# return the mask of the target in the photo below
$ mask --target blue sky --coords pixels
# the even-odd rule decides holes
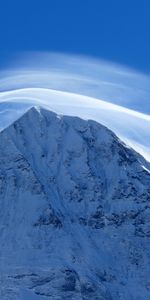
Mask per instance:
[[[48,107],[59,113],[69,114],[92,119],[102,123],[114,131],[124,142],[133,147],[150,161],[150,78],[144,74],[150,74],[150,0],[18,0],[0,0],[0,111],[1,115],[0,122],[0,128],[4,128],[21,114],[27,106],[38,105]]]
[[[150,0],[68,0],[0,0],[0,65],[9,60],[13,53],[19,51],[53,51],[94,56],[123,64],[134,68],[146,73],[150,73],[150,61],[149,57],[150,49]]]

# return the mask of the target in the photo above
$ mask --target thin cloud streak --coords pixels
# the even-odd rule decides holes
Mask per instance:
[[[1,73],[0,80],[0,130],[8,125],[30,107],[34,105],[39,105],[63,114],[77,116],[86,119],[93,119],[105,125],[114,131],[122,140],[142,154],[146,159],[150,160],[150,83],[149,77],[123,67],[111,63],[85,58],[52,54],[32,53],[19,59],[12,68]]]
[[[0,91],[31,87],[47,88],[69,92],[94,97],[109,102],[110,102],[145,113],[150,113],[150,78],[147,76],[113,63],[78,56],[74,56],[45,53],[38,53],[36,52],[17,56],[12,65],[10,70],[6,70],[1,74],[0,85]]]

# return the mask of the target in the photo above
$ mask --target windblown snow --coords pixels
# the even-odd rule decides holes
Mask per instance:
[[[149,247],[150,229],[150,164],[140,155],[132,149],[128,147],[111,131],[102,125],[92,120],[84,120],[77,117],[60,115],[42,108],[33,107],[7,128],[0,132],[0,234],[1,238],[0,249],[0,300],[38,300],[50,299],[59,300],[64,299],[81,300],[148,300],[150,296],[150,251]]]

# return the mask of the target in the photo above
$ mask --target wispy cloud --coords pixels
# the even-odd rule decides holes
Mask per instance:
[[[93,119],[104,124],[117,133],[123,140],[142,154],[149,160],[150,158],[150,81],[149,77],[121,66],[106,62],[80,57],[73,57],[69,56],[44,53],[32,53],[31,55],[20,58],[10,70],[6,70],[1,74],[0,85],[0,128],[4,127],[29,107],[33,105],[40,105],[64,114],[76,115],[86,119]]]

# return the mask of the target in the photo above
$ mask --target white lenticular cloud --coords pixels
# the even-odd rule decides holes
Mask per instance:
[[[150,160],[150,78],[135,71],[128,70],[127,68],[103,61],[99,61],[87,58],[45,53],[31,53],[33,54],[21,56],[10,69],[1,72],[0,83],[0,128],[3,129],[21,115],[25,110],[34,105],[40,105],[60,113],[77,116],[87,119],[93,119],[105,125],[111,129],[125,142]]]

